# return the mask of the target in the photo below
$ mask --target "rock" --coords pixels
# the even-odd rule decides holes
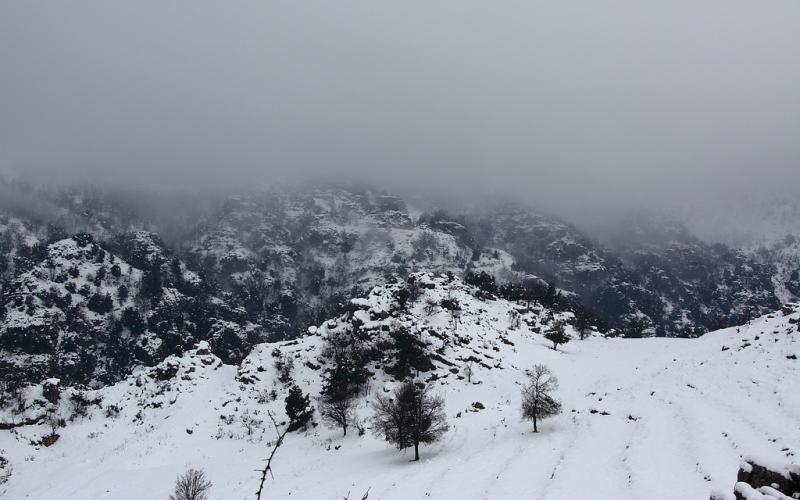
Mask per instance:
[[[728,493],[716,492],[711,495],[711,500],[726,500],[734,498],[738,500],[751,500],[757,498],[800,498],[800,466],[794,465],[786,467],[781,467],[774,465],[767,466],[754,459],[749,459],[741,465],[737,478],[737,482],[734,488],[733,497]]]
[[[155,371],[155,375],[157,380],[162,381],[169,380],[173,378],[177,375],[179,368],[179,362],[174,359],[168,359],[156,367]]]
[[[56,404],[60,398],[60,379],[56,378],[50,378],[45,380],[42,384],[42,394],[45,399],[52,404]]]
[[[200,356],[206,356],[211,354],[210,348],[209,344],[205,341],[202,341],[196,344],[196,354]]]
[[[41,444],[46,447],[50,447],[51,446],[57,442],[60,436],[57,434],[53,434],[46,436],[41,440]]]

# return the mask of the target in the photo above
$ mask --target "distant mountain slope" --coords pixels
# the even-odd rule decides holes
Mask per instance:
[[[191,257],[205,272],[241,301],[251,321],[261,324],[275,338],[290,338],[333,312],[338,302],[350,296],[363,294],[378,284],[419,271],[439,272],[450,271],[460,275],[474,267],[507,278],[520,278],[520,274],[512,271],[513,257],[492,251],[477,254],[468,229],[455,222],[412,218],[404,201],[398,197],[374,191],[325,187],[294,191],[273,190],[262,194],[231,198],[202,226],[190,248]]]
[[[331,312],[336,302],[348,294],[362,293],[383,280],[417,271],[452,271],[460,275],[473,270],[486,270],[502,281],[519,281],[530,274],[555,283],[562,289],[576,292],[581,301],[609,323],[635,335],[694,336],[711,329],[742,323],[748,318],[779,307],[781,300],[792,298],[775,279],[777,262],[723,246],[707,244],[689,234],[683,225],[656,219],[635,220],[625,228],[632,232],[613,246],[605,245],[558,219],[515,204],[454,214],[443,211],[424,212],[414,219],[402,198],[370,191],[323,186],[310,189],[274,191],[231,199],[200,229],[192,250],[205,271],[245,301],[253,322],[274,322],[267,327],[275,336],[288,336]]]
[[[106,245],[95,242],[91,235],[83,233],[46,245],[38,245],[36,252],[3,291],[4,299],[0,317],[0,366],[4,380],[20,378],[35,382],[54,375],[70,383],[110,383],[124,377],[137,365],[151,365],[201,340],[209,340],[218,354],[228,361],[237,361],[246,354],[253,343],[263,339],[255,332],[255,338],[247,340],[251,328],[236,309],[226,304],[224,300],[209,295],[204,281],[169,253],[154,234],[141,231],[121,235]]]
[[[257,341],[290,339],[335,313],[339,304],[386,281],[403,280],[414,271],[451,272],[461,277],[472,271],[493,274],[498,284],[549,281],[569,295],[571,304],[580,303],[625,336],[697,336],[708,330],[742,323],[793,298],[800,289],[800,254],[790,240],[769,249],[743,251],[700,241],[679,224],[658,218],[634,217],[619,236],[603,243],[555,217],[519,205],[507,204],[464,211],[420,210],[396,195],[351,185],[318,184],[260,190],[220,200],[210,198],[194,204],[192,196],[145,196],[141,199],[95,188],[34,189],[29,186],[3,186],[3,193],[13,192],[17,198],[3,197],[0,210],[0,315],[14,309],[20,313],[19,297],[31,297],[37,307],[50,300],[49,289],[54,286],[64,298],[66,291],[45,266],[48,246],[80,233],[90,234],[96,246],[174,290],[183,297],[154,314],[152,298],[133,304],[159,345],[143,347],[126,335],[98,335],[95,330],[118,332],[123,307],[111,293],[112,312],[58,327],[79,341],[64,344],[70,351],[70,379],[86,382],[116,381],[137,364],[152,364],[201,340],[208,340],[215,353],[227,360],[243,358]],[[38,356],[27,371],[39,378],[67,373],[38,352],[28,352],[20,346],[39,335],[46,306],[37,313],[39,323],[21,323],[6,332],[3,341],[17,354]],[[135,234],[148,234],[161,256],[152,263],[138,256]],[[114,344],[124,345],[115,368],[103,368],[107,361],[96,355]],[[30,290],[23,275],[34,271],[40,284]],[[135,296],[142,284],[135,279],[126,286]],[[87,302],[94,290],[87,296],[70,292],[72,299]],[[8,331],[21,335],[19,340],[10,339]]]
[[[752,454],[780,464],[793,462],[800,447],[800,394],[794,389],[800,381],[800,307],[796,304],[742,327],[713,332],[698,339],[574,339],[555,352],[541,332],[555,320],[571,317],[503,300],[490,300],[458,279],[421,274],[406,282],[377,287],[363,298],[349,300],[341,313],[311,329],[302,339],[258,346],[238,367],[223,364],[204,343],[113,386],[80,394],[88,402],[84,416],[74,414],[74,389],[64,389],[56,410],[71,419],[51,448],[29,445],[51,431],[46,425],[30,425],[0,432],[0,446],[13,471],[1,492],[12,498],[164,498],[171,490],[175,476],[189,467],[204,468],[212,481],[214,498],[246,498],[254,493],[261,464],[274,437],[266,412],[271,410],[285,424],[284,398],[293,383],[315,398],[333,361],[325,345],[341,337],[359,340],[369,357],[369,375],[356,409],[361,426],[369,426],[370,400],[396,386],[398,355],[392,347],[393,334],[405,328],[423,346],[431,362],[410,371],[444,398],[450,429],[441,442],[422,448],[422,462],[414,463],[372,433],[342,432],[319,425],[290,435],[277,454],[266,491],[274,498],[338,498],[370,490],[370,497],[386,499],[431,498],[707,498],[712,490],[730,491],[741,459]],[[520,386],[532,364],[546,363],[562,381],[556,396],[563,401],[564,413],[544,422],[538,435],[520,417]],[[39,386],[28,390],[29,409],[15,419],[33,419],[52,410]],[[474,370],[469,382],[464,373],[470,361]]]

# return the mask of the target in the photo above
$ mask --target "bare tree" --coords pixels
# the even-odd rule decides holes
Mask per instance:
[[[542,365],[535,365],[532,372],[529,375],[529,382],[522,388],[522,410],[523,418],[533,421],[534,427],[534,432],[538,432],[537,421],[561,413],[561,403],[553,398],[552,393],[558,389],[558,380],[546,366]]]
[[[471,378],[474,372],[473,361],[469,360],[464,364],[464,366],[463,371],[465,376],[467,377],[468,383],[471,383]]]
[[[44,421],[46,425],[50,428],[50,436],[56,436],[58,429],[66,425],[65,419],[60,416],[57,407],[53,406],[47,410]]]
[[[379,394],[373,405],[375,412],[372,420],[375,425],[375,431],[402,450],[413,446],[415,453],[414,461],[419,461],[419,444],[424,443],[431,443],[436,441],[449,429],[444,410],[444,400],[439,397],[435,397],[430,394],[430,386],[418,385],[408,380],[395,391],[393,398]]]
[[[509,328],[511,330],[515,330],[521,327],[521,314],[515,309],[508,310]]]
[[[213,484],[206,479],[205,472],[201,470],[190,469],[176,479],[174,495],[170,495],[169,500],[207,500],[209,491]]]
[[[324,421],[333,426],[341,427],[343,431],[343,435],[346,436],[348,427],[354,418],[354,412],[355,400],[354,396],[350,393],[345,389],[327,393],[322,395],[320,402],[319,411]]]
[[[263,420],[257,418],[247,410],[245,410],[240,417],[241,424],[242,424],[248,436],[252,436],[258,430],[262,429]]]

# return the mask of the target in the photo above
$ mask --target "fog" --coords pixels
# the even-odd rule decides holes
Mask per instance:
[[[791,193],[800,183],[800,1],[678,0],[647,2],[632,0],[487,1],[457,0],[385,2],[375,1],[259,1],[213,2],[204,0],[72,1],[4,0],[0,5],[0,169],[48,180],[76,180],[145,187],[186,186],[233,188],[312,177],[353,177],[399,190],[437,190],[452,196],[518,197],[578,219],[608,207],[696,207],[707,210]]]

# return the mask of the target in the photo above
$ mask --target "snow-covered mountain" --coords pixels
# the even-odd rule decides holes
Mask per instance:
[[[58,377],[69,383],[98,385],[113,382],[125,377],[137,365],[152,365],[202,339],[212,344],[219,355],[229,362],[241,360],[254,343],[264,340],[237,307],[210,293],[205,281],[170,253],[156,235],[143,231],[121,234],[105,244],[97,243],[89,233],[83,233],[48,244],[36,241],[28,259],[14,259],[16,275],[3,289],[3,303],[0,312],[0,374],[6,383],[38,382],[49,377]]]
[[[26,389],[2,412],[3,427],[18,426],[0,433],[0,449],[8,476],[0,489],[9,498],[66,498],[165,499],[177,475],[190,467],[203,468],[213,483],[212,498],[251,498],[258,486],[258,471],[276,438],[267,414],[275,414],[281,428],[287,423],[284,401],[292,385],[316,399],[333,365],[330,344],[344,342],[356,347],[368,375],[355,404],[358,423],[347,435],[321,424],[317,413],[308,429],[290,433],[278,451],[266,486],[267,498],[359,498],[367,490],[371,498],[708,498],[712,490],[732,491],[740,461],[752,454],[778,463],[792,463],[800,446],[800,392],[800,306],[794,303],[742,326],[713,332],[696,339],[620,339],[593,334],[581,341],[572,325],[565,329],[572,339],[556,351],[544,335],[557,322],[574,322],[572,313],[495,298],[453,276],[420,273],[401,281],[373,288],[367,296],[346,301],[335,316],[314,325],[301,339],[259,345],[238,365],[224,364],[203,341],[180,356],[171,356],[154,367],[142,369],[116,384],[97,390],[58,387],[56,379]],[[450,429],[441,441],[422,448],[422,460],[414,463],[370,431],[371,400],[396,388],[404,374],[415,378],[443,397]],[[543,422],[537,435],[520,416],[520,388],[534,364],[547,364],[562,382],[555,396],[563,402],[563,413]],[[41,441],[55,430],[60,437],[53,443]],[[415,356],[400,354],[412,344]]]
[[[709,330],[740,324],[797,297],[800,254],[790,239],[767,250],[739,249],[704,242],[691,234],[683,225],[653,217],[637,217],[625,224],[625,234],[602,240],[556,217],[516,204],[446,211],[413,205],[400,197],[378,190],[351,185],[316,184],[262,190],[194,203],[198,195],[150,196],[137,205],[129,194],[86,188],[52,190],[5,184],[0,211],[0,314],[38,318],[37,322],[10,324],[0,316],[0,350],[18,366],[25,366],[34,381],[53,376],[81,382],[109,383],[122,379],[135,366],[150,366],[205,339],[215,354],[227,361],[239,361],[260,341],[293,339],[335,313],[340,304],[385,282],[402,280],[415,271],[451,272],[460,277],[485,271],[499,285],[547,288],[546,281],[561,291],[560,311],[588,310],[594,323],[629,336],[697,336]],[[70,292],[72,304],[53,304],[57,290],[59,302],[67,296],[66,286],[72,278],[50,268],[48,248],[87,234],[109,259],[97,267],[93,255],[83,256],[66,270],[88,266],[79,279],[92,278],[87,295]],[[39,339],[43,318],[72,317],[81,310],[82,321],[62,330],[74,332],[72,343],[40,340],[47,353],[23,339]],[[126,286],[134,302],[125,306],[115,298],[119,283],[107,274],[98,280],[94,270],[108,269],[113,258],[136,268]],[[125,309],[133,308],[146,326],[147,334],[130,336],[118,327]],[[139,261],[133,235],[146,235],[158,250],[156,261]],[[89,297],[111,295],[111,309],[85,322]],[[154,304],[153,297],[137,300],[143,284],[138,277],[146,277],[155,297],[173,297],[174,302]],[[73,360],[66,368],[46,358],[64,346]],[[125,350],[108,349],[119,338],[96,330],[121,332]]]
[[[347,189],[327,187],[298,190],[271,190],[259,195],[231,197],[199,227],[196,240],[190,242],[189,255],[208,274],[240,300],[252,322],[262,323],[274,338],[291,338],[309,325],[330,315],[338,303],[352,296],[363,294],[380,283],[418,271],[463,273],[474,265],[503,277],[520,276],[511,270],[513,259],[498,250],[475,256],[468,229],[454,222],[430,221],[413,217],[403,199],[389,194],[351,187]]]
[[[399,197],[352,186],[337,188],[325,185],[293,190],[276,190],[230,199],[202,225],[190,247],[196,261],[205,265],[203,270],[244,301],[253,323],[269,323],[266,327],[274,337],[289,336],[331,313],[342,298],[363,293],[378,283],[416,271],[451,271],[461,276],[471,271],[485,270],[501,281],[520,281],[532,275],[577,294],[578,300],[610,325],[644,335],[692,336],[707,330],[738,324],[753,316],[775,309],[792,295],[784,293],[793,268],[781,274],[776,260],[717,244],[708,244],[691,235],[685,227],[670,220],[636,218],[626,225],[627,237],[614,237],[614,244],[604,243],[556,217],[515,204],[459,211],[416,210]]]

